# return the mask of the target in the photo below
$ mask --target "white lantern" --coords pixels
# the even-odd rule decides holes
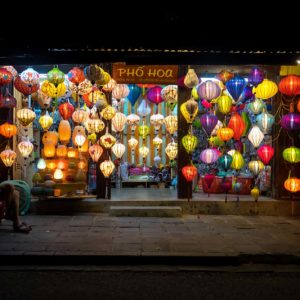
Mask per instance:
[[[149,153],[149,148],[143,145],[143,146],[139,148],[139,154],[144,158],[146,158]]]
[[[127,124],[131,126],[131,130],[134,131],[140,120],[140,117],[138,115],[134,114],[131,114],[127,116]]]
[[[128,96],[130,91],[128,86],[126,85],[128,84],[117,84],[113,90],[112,91],[112,97],[118,100],[119,100]]]
[[[257,148],[263,140],[264,139],[264,135],[263,133],[257,125],[254,125],[251,129],[248,135],[248,138],[254,147]]]
[[[79,146],[79,147],[83,146],[84,142],[85,144],[86,138],[80,131],[76,134],[75,139],[75,144]]]
[[[150,122],[153,126],[154,125],[155,130],[159,130],[161,126],[162,125],[164,120],[164,116],[160,114],[155,114],[150,117]]]
[[[137,109],[137,112],[139,116],[144,117],[145,117],[151,113],[151,109],[149,105],[147,103],[145,99],[142,99],[142,100]]]
[[[114,163],[110,160],[107,160],[103,161],[100,165],[100,169],[104,176],[107,178],[111,175],[115,168],[115,167]]]
[[[45,170],[46,168],[46,163],[44,159],[42,158],[40,158],[37,164],[37,168],[40,170]]]
[[[73,111],[72,118],[75,123],[82,123],[86,122],[87,118],[88,120],[88,115],[87,111],[86,111],[82,109],[76,109],[74,113]]]
[[[124,145],[120,143],[116,143],[112,148],[112,151],[115,156],[119,159],[122,157],[125,152],[125,147]]]
[[[54,179],[58,181],[62,180],[63,178],[63,173],[61,169],[56,169],[54,173]]]
[[[127,120],[126,115],[118,111],[112,119],[112,123],[113,129],[117,132],[119,132],[123,131]]]
[[[39,84],[39,73],[34,70],[33,68],[27,68],[27,69],[23,71],[20,75],[20,77],[23,82],[28,85],[34,85]]]
[[[131,150],[135,148],[136,148],[136,147],[138,144],[138,140],[133,137],[132,137],[128,140],[128,144]]]
[[[165,151],[168,156],[170,160],[174,160],[176,158],[178,150],[178,144],[173,141],[169,143],[168,144],[165,149]]]
[[[21,154],[24,158],[28,158],[29,156],[32,152],[34,147],[32,143],[28,140],[24,141],[23,141],[18,144],[18,148]]]

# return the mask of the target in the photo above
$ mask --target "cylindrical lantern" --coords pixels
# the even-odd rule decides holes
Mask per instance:
[[[272,146],[268,145],[262,145],[257,151],[257,153],[260,158],[265,165],[268,165],[274,154],[274,148]]]
[[[15,151],[11,150],[9,146],[7,145],[5,149],[0,154],[1,159],[5,166],[7,167],[11,167],[15,160],[17,155]]]
[[[47,110],[46,114],[40,117],[39,122],[42,128],[46,131],[50,128],[53,123],[53,119],[49,114]]]
[[[191,182],[194,178],[196,175],[197,177],[197,168],[195,166],[191,165],[188,165],[182,168],[182,173],[184,176],[187,182]]]
[[[89,153],[91,157],[94,162],[97,162],[101,156],[103,152],[103,148],[99,145],[97,144],[92,145],[89,149]]]
[[[35,112],[33,110],[26,108],[24,108],[17,111],[17,117],[19,121],[22,126],[26,127],[32,123],[36,116]]]
[[[190,134],[185,135],[182,139],[182,143],[184,147],[187,152],[188,153],[192,153],[196,147],[198,142],[198,141],[197,137],[189,133]]]
[[[17,134],[17,127],[15,125],[11,124],[10,124],[7,122],[6,122],[0,126],[0,134],[6,138],[10,138],[15,135]]]
[[[58,128],[59,140],[64,144],[68,144],[69,141],[71,137],[71,128],[70,123],[66,120],[61,120]]]
[[[42,143],[45,144],[45,142],[50,141],[56,146],[58,143],[58,139],[59,137],[57,132],[53,131],[48,131],[44,133],[42,139]]]
[[[50,142],[45,142],[43,152],[45,157],[47,158],[51,158],[55,156],[56,148],[55,150],[55,146],[52,142],[48,141]]]
[[[219,156],[218,152],[214,149],[211,149],[210,148],[203,150],[200,154],[200,158],[204,163],[209,164],[216,162],[218,160]]]
[[[256,176],[260,174],[259,173],[263,170],[264,166],[263,162],[259,160],[253,160],[248,163],[248,167],[251,172]]]
[[[136,147],[138,144],[138,140],[133,137],[131,137],[128,141],[129,148],[132,149],[136,148]]]
[[[234,131],[230,128],[226,127],[222,127],[224,128],[221,128],[217,131],[217,135],[221,140],[225,142],[229,140],[233,137],[234,133]]]
[[[218,108],[219,112],[223,113],[221,114],[225,114],[229,113],[232,105],[232,98],[230,96],[223,94],[217,99]]]
[[[144,158],[146,158],[149,153],[149,148],[143,145],[143,146],[139,148],[139,154]]]
[[[112,125],[114,129],[116,132],[120,132],[124,130],[125,126],[127,120],[126,115],[118,111],[112,119]]]
[[[103,161],[100,165],[100,169],[104,176],[107,178],[111,175],[115,168],[115,167],[114,163],[110,160],[107,160]]]
[[[291,163],[298,163],[300,160],[300,149],[296,147],[293,146],[285,149],[284,148],[283,154],[283,158],[287,161]]]
[[[58,145],[56,151],[56,156],[60,158],[63,158],[67,156],[67,147],[64,145]]]
[[[261,114],[256,117],[256,121],[259,127],[265,135],[271,131],[272,125],[273,125],[275,120],[274,116],[266,112],[262,112]]]
[[[173,141],[169,143],[168,144],[165,149],[165,151],[170,160],[174,160],[176,158],[178,150],[178,144]]]
[[[112,151],[115,156],[119,159],[122,157],[125,152],[126,148],[125,147],[122,143],[117,142],[116,144],[112,146]]]
[[[177,130],[178,123],[177,116],[170,115],[172,116],[167,116],[164,120],[165,125],[166,129],[171,135],[175,133]]]
[[[295,177],[291,177],[286,180],[285,180],[284,184],[284,188],[290,192],[293,193],[300,191],[300,179]]]
[[[264,138],[264,134],[263,133],[257,125],[254,125],[251,129],[248,135],[248,138],[253,146],[256,148],[260,145]]]

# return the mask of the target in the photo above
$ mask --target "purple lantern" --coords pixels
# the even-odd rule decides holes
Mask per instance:
[[[208,136],[212,135],[211,134],[211,133],[217,124],[218,120],[217,116],[213,114],[207,113],[203,115],[202,115],[200,119],[203,129],[205,130]]]
[[[200,154],[200,158],[204,163],[209,164],[216,162],[218,160],[219,156],[218,152],[213,149],[208,148],[208,149],[203,150]]]
[[[283,115],[280,122],[282,127],[287,130],[289,131],[298,130],[300,129],[300,114],[291,112],[285,115]]]
[[[147,91],[147,99],[151,102],[157,105],[164,101],[161,95],[161,93],[162,87],[159,86],[155,86],[151,88]]]
[[[238,101],[240,97],[243,92],[246,85],[246,82],[244,78],[238,75],[235,76],[235,77],[226,82],[226,86],[227,90],[230,94],[232,98],[236,101]]]
[[[239,101],[242,102],[240,103],[245,102],[253,97],[252,88],[253,87],[247,86],[246,86],[243,91],[242,95],[240,96]]]
[[[221,92],[221,90],[219,86],[214,82],[210,80],[208,80],[204,82],[197,86],[197,92],[200,98],[208,100],[211,100],[216,98],[220,96]]]
[[[256,86],[264,80],[264,73],[260,68],[254,67],[251,71],[248,77],[248,82],[253,85]]]

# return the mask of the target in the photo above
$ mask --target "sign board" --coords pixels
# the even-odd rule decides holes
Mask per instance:
[[[160,84],[177,84],[178,76],[178,65],[135,65],[117,64],[113,64],[112,72],[112,76],[117,83],[137,83]]]

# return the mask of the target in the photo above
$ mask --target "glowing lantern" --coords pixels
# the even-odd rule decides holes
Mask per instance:
[[[265,106],[265,105],[261,99],[255,99],[254,101],[248,104],[248,108],[255,114],[257,114],[261,113],[263,109]]]
[[[7,138],[11,138],[12,136],[16,135],[17,131],[17,127],[15,125],[11,124],[10,124],[7,122],[3,124],[0,127],[0,134],[5,137]]]
[[[72,118],[74,122],[79,124],[80,123],[84,123],[88,118],[88,114],[85,110],[81,109],[76,109],[76,111],[72,113]]]
[[[291,177],[286,180],[285,180],[284,184],[284,188],[290,192],[293,193],[300,191],[300,179],[295,177]]]
[[[116,141],[115,137],[108,133],[106,133],[106,134],[100,137],[100,141],[101,145],[105,147],[106,149],[110,149],[115,143]]]
[[[58,145],[56,151],[56,156],[60,158],[63,158],[67,156],[67,147],[64,145]]]
[[[127,119],[125,114],[121,113],[122,112],[117,112],[113,118],[112,121],[112,125],[114,129],[116,132],[120,132],[124,130]]]
[[[61,181],[63,178],[63,173],[61,169],[56,169],[54,173],[54,179],[57,181]]]
[[[245,163],[242,155],[239,151],[237,151],[233,154],[232,159],[231,168],[236,169],[234,170],[239,170],[243,167]]]
[[[264,72],[260,69],[256,67],[253,67],[248,77],[248,82],[253,85],[256,86],[264,80]]]
[[[98,133],[102,131],[105,127],[105,125],[103,121],[99,119],[91,119],[89,118],[84,124],[89,133]]]
[[[83,70],[79,68],[75,67],[69,71],[67,75],[68,75],[68,80],[73,83],[77,85],[78,85],[85,80],[85,78]]]
[[[126,98],[129,94],[130,91],[128,85],[126,84],[117,84],[115,88],[112,91],[112,97],[118,100],[123,99],[121,98]]]
[[[173,110],[178,100],[178,89],[177,85],[169,85],[165,87],[164,87],[161,92],[162,99],[166,101],[171,109],[172,110]]]
[[[180,109],[181,112],[187,122],[188,123],[192,123],[198,112],[198,106],[197,102],[193,99],[191,99],[181,104]]]
[[[80,160],[77,165],[78,168],[83,170],[84,169],[87,167],[87,164],[85,160]]]
[[[11,150],[9,146],[7,145],[5,149],[0,154],[1,159],[5,166],[7,167],[11,167],[13,164],[15,160],[17,155],[15,151]]]
[[[89,93],[82,96],[83,99],[87,106],[91,107],[98,102],[101,102],[105,107],[107,104],[107,99],[105,94],[97,88],[95,87],[93,87],[92,91]]]
[[[74,106],[68,102],[66,102],[64,103],[59,105],[58,109],[60,114],[64,120],[68,120],[72,115],[74,111]]]
[[[262,131],[265,134],[269,133],[275,120],[274,116],[268,113],[264,112],[262,113],[256,117],[256,121],[259,127]]]
[[[192,89],[191,94],[192,98],[196,99],[194,100],[199,100],[199,96],[197,90],[197,86],[194,86]]]
[[[257,87],[253,87],[253,95],[254,93],[256,97],[262,99],[268,99],[272,97],[277,93],[278,89],[277,84],[267,79],[264,79]]]
[[[184,147],[187,152],[188,153],[192,153],[196,147],[198,142],[198,141],[197,137],[189,133],[190,134],[185,135],[182,139],[182,143]]]
[[[47,164],[47,168],[51,170],[54,170],[56,168],[56,164],[55,161],[48,161]]]
[[[146,158],[149,153],[149,148],[143,145],[143,146],[139,148],[139,154],[144,158]]]
[[[230,140],[233,136],[234,135],[234,131],[230,128],[226,127],[222,127],[224,128],[220,128],[217,132],[217,135],[221,140],[225,142],[226,141]]]
[[[177,143],[176,143],[173,141],[169,143],[168,144],[165,149],[165,151],[170,160],[174,160],[176,158],[178,151],[178,147]]]
[[[232,156],[228,154],[225,154],[219,158],[218,161],[218,162],[225,171],[226,171],[230,168],[232,161]]]
[[[195,86],[199,84],[199,80],[194,70],[195,69],[189,69],[187,73],[184,78],[184,85],[189,88],[193,88]]]
[[[75,142],[74,144],[76,145],[80,148],[85,143],[86,139],[85,135],[83,134],[79,131],[76,135],[75,138]]]
[[[35,112],[33,110],[26,108],[24,108],[17,111],[17,117],[22,126],[26,127],[32,123],[36,116]]]
[[[140,117],[138,115],[134,114],[129,114],[131,115],[127,116],[127,121],[128,125],[130,125],[131,126],[131,130],[134,131],[140,120]]]
[[[159,149],[162,143],[162,139],[157,136],[153,139],[153,143],[154,147],[157,147],[155,148]]]
[[[140,125],[138,128],[139,135],[144,139],[145,139],[150,132],[150,130],[149,126],[145,125]]]
[[[45,157],[47,158],[51,158],[55,156],[55,152],[56,152],[55,146],[52,142],[49,141],[45,142],[44,147],[44,148],[43,152]]]
[[[12,80],[13,76],[11,72],[6,69],[2,67],[0,69],[0,86],[3,86],[9,84]]]
[[[298,163],[300,160],[300,149],[296,147],[293,146],[285,149],[284,148],[283,154],[283,158],[287,161],[291,163]]]
[[[112,147],[112,151],[115,156],[119,159],[122,157],[125,152],[125,148],[126,149],[124,145],[118,142],[119,143],[117,143]]]
[[[227,70],[223,70],[217,74],[216,77],[219,80],[224,83],[226,83],[226,82],[234,77],[234,74],[231,72],[225,71]]]
[[[218,152],[213,149],[208,148],[208,149],[203,150],[200,154],[200,158],[204,163],[209,164],[216,162],[218,160],[219,156]]]
[[[102,79],[98,80],[96,83],[97,86],[101,86],[106,85],[110,82],[111,78],[110,74],[104,71],[102,73]]]
[[[128,143],[129,147],[132,151],[132,149],[136,148],[136,147],[138,144],[138,140],[132,137],[128,140]]]
[[[78,102],[78,95],[84,95],[89,93],[92,91],[93,87],[90,81],[89,80],[85,80],[81,82],[78,85],[71,82],[69,82],[69,87],[70,92],[75,93],[76,97],[76,102]]]
[[[214,99],[220,96],[221,92],[221,90],[218,85],[214,82],[210,80],[208,80],[198,85],[197,90],[199,97],[203,99],[210,100]]]
[[[263,170],[264,166],[263,162],[259,160],[253,160],[248,163],[248,167],[251,172],[256,176]]]
[[[231,117],[229,121],[228,126],[230,128],[234,131],[234,135],[233,136],[235,140],[239,140],[244,132],[245,126],[244,122],[240,115],[238,113],[234,113]]]
[[[177,131],[178,121],[177,116],[173,116],[173,115],[171,116],[167,116],[164,120],[165,125],[166,129],[171,135],[175,133]]]
[[[248,138],[253,146],[256,148],[258,147],[263,140],[264,139],[264,135],[263,133],[257,125],[254,125],[251,129],[248,135]]]
[[[115,167],[114,163],[110,160],[107,160],[103,161],[100,165],[100,169],[104,176],[107,178],[111,175],[115,168]]]
[[[44,159],[42,158],[40,158],[37,164],[37,168],[40,170],[45,170],[46,168],[46,163]]]
[[[34,147],[32,143],[28,140],[24,141],[23,141],[18,144],[18,148],[20,153],[21,153],[22,157],[26,158],[30,157],[29,156],[32,152]]]
[[[161,95],[162,87],[158,86],[155,86],[151,88],[147,91],[147,99],[151,102],[157,105],[162,102],[163,102],[163,99]]]
[[[289,131],[298,130],[300,129],[300,114],[291,112],[289,114],[283,115],[280,122],[282,127]]]
[[[71,147],[68,148],[67,157],[70,158],[76,158],[78,155],[78,151],[75,149]]]
[[[44,133],[42,139],[43,144],[45,144],[45,142],[49,141],[53,143],[55,145],[57,145],[58,141],[58,133],[54,131],[48,131]]]
[[[39,83],[39,73],[35,71],[35,70],[31,68],[27,68],[27,69],[23,71],[20,75],[21,80],[26,84],[29,85],[35,85]]]
[[[65,78],[64,73],[57,67],[55,67],[47,73],[47,77],[48,81],[56,86],[59,84],[64,82]]]
[[[47,80],[44,80],[41,86],[41,92],[48,96],[49,97],[53,98],[57,98],[63,96],[66,92],[67,88],[65,84],[63,83],[61,83],[56,86],[52,83]]]
[[[39,122],[42,128],[46,131],[52,126],[53,122],[53,119],[49,114],[47,110],[46,114],[40,117]]]
[[[188,165],[182,168],[182,173],[185,178],[187,182],[191,182],[197,174],[198,172],[196,167],[192,165]]]
[[[210,113],[205,113],[207,114],[202,115],[200,119],[201,124],[207,135],[209,136],[217,124],[218,123],[218,119],[215,115]]]
[[[116,111],[112,106],[108,105],[106,107],[102,109],[101,114],[102,117],[106,120],[110,120],[115,116],[116,112]]]
[[[300,94],[300,77],[295,75],[288,75],[280,80],[279,85],[279,91],[283,94],[287,96],[292,97],[297,95]]]
[[[272,146],[268,145],[262,145],[257,151],[257,153],[260,158],[265,165],[268,165],[274,154],[274,150]]]
[[[71,135],[71,127],[69,122],[65,120],[61,120],[58,129],[59,139],[63,144],[67,144],[69,142]]]
[[[99,145],[97,144],[92,145],[89,149],[89,153],[91,157],[94,162],[98,162],[98,161],[101,156],[103,152],[103,148]]]
[[[151,109],[149,105],[147,103],[145,99],[142,99],[137,109],[137,112],[139,116],[144,117],[145,117],[151,113]]]
[[[227,91],[230,95],[235,101],[238,101],[243,92],[246,85],[246,82],[244,78],[238,75],[235,75],[234,77],[226,82],[226,87]]]
[[[255,188],[251,189],[250,193],[253,198],[254,198],[254,199],[256,203],[258,199],[260,194],[260,189],[259,191],[258,187],[253,187]]]
[[[232,105],[232,99],[228,95],[222,94],[217,100],[218,108],[219,112],[225,114],[229,113]]]
[[[153,126],[154,125],[155,130],[159,130],[159,129],[163,123],[164,119],[164,116],[160,114],[155,114],[150,117],[150,122]]]
[[[111,92],[116,86],[117,84],[115,80],[111,78],[109,82],[108,83],[104,85],[102,89],[107,92]]]

